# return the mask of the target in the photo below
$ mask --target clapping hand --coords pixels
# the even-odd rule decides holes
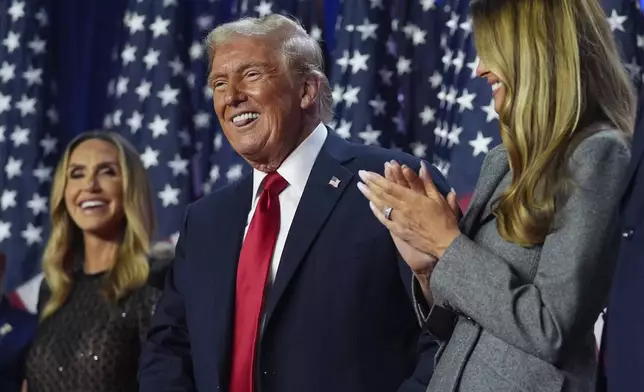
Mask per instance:
[[[392,238],[401,256],[409,266],[414,273],[428,280],[430,276],[437,259],[432,255],[423,252],[413,247],[392,232],[390,232]],[[401,166],[395,161],[385,163],[384,175],[386,179],[406,188],[413,190],[420,194],[425,194],[422,180],[407,166]]]
[[[359,190],[370,200],[370,205],[375,216],[388,228],[401,255],[418,278],[429,278],[437,261],[451,243],[460,233],[458,226],[458,207],[455,193],[451,191],[446,200],[436,188],[423,162],[419,175],[407,167],[402,167],[394,162],[387,162],[385,166],[385,178],[373,172],[360,171],[359,174],[364,183],[358,183]]]

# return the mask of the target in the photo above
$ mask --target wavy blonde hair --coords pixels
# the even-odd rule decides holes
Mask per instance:
[[[126,220],[122,241],[117,252],[117,260],[104,278],[103,293],[110,301],[117,301],[146,283],[149,273],[149,265],[147,256],[154,227],[153,203],[146,171],[135,148],[125,139],[116,133],[108,132],[90,132],[78,136],[68,145],[56,170],[53,182],[50,200],[51,231],[43,256],[43,268],[46,281],[52,295],[42,310],[41,321],[50,316],[60,308],[66,301],[73,283],[71,275],[73,263],[83,245],[83,234],[71,218],[65,205],[64,196],[67,180],[67,171],[71,154],[84,141],[98,139],[112,144],[118,150],[118,159],[123,179],[124,212]]]
[[[631,84],[623,66],[604,12],[596,0],[474,0],[471,6],[477,51],[487,68],[501,79],[506,91],[505,99],[499,114],[502,140],[507,149],[513,175],[511,184],[498,200],[494,210],[500,235],[508,241],[524,246],[531,246],[542,243],[553,226],[556,200],[569,194],[571,179],[567,169],[567,160],[574,148],[589,132],[583,132],[590,124],[602,122],[611,125],[627,134],[633,131],[636,106]]]

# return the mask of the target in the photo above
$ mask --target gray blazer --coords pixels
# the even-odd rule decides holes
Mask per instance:
[[[464,391],[469,392],[586,392],[592,389],[596,364],[596,349],[593,327],[606,301],[616,258],[619,237],[617,219],[621,180],[629,163],[630,151],[629,144],[623,133],[606,128],[593,134],[580,143],[569,160],[570,169],[575,185],[569,198],[558,209],[555,219],[555,228],[542,245],[525,248],[506,241],[498,234],[495,220],[486,207],[509,172],[506,148],[500,146],[490,151],[485,160],[469,208],[460,223],[461,232],[439,261],[429,282],[435,303],[427,316],[417,282],[413,283],[420,323],[441,342],[434,374],[427,388],[428,392]],[[446,336],[444,330],[445,314],[452,316]],[[486,221],[475,234],[473,230],[477,223]]]

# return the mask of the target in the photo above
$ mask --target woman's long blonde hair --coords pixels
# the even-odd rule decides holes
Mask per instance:
[[[607,123],[628,134],[632,133],[636,108],[632,86],[623,66],[604,12],[596,0],[474,0],[471,6],[477,51],[487,68],[502,80],[506,93],[499,115],[503,142],[507,149],[513,176],[511,184],[499,199],[494,211],[500,235],[508,241],[524,246],[530,246],[541,243],[552,229],[556,199],[568,193],[570,178],[567,168],[567,160],[573,149],[585,135],[584,129],[595,122]]]
[[[64,195],[67,179],[67,170],[70,157],[75,148],[85,141],[93,139],[98,139],[112,144],[118,150],[118,159],[122,175],[124,215],[126,221],[122,239],[114,265],[105,277],[103,292],[108,300],[117,301],[146,282],[149,274],[149,265],[147,256],[154,227],[154,215],[150,189],[146,171],[135,148],[126,140],[118,134],[110,132],[90,132],[78,136],[68,145],[56,170],[53,182],[50,200],[51,231],[43,256],[43,268],[46,281],[52,294],[42,311],[41,320],[50,316],[60,308],[66,301],[73,283],[71,273],[75,259],[82,250],[83,238],[81,230],[75,225],[65,206]]]

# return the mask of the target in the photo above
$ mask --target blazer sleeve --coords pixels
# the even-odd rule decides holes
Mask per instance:
[[[412,374],[399,388],[396,392],[424,392],[433,374],[435,357],[440,346],[433,336],[427,333],[420,333],[418,337],[417,346],[417,354],[418,354],[416,366]],[[432,178],[437,188],[442,195],[446,197],[450,190],[448,183],[440,171],[430,164],[427,164]],[[398,263],[403,284],[409,289],[411,287],[408,282],[412,281],[413,274],[404,260],[398,254]],[[418,306],[414,299],[412,292],[407,291],[415,307]],[[419,167],[413,167],[416,172]]]
[[[140,359],[138,377],[141,392],[150,392],[179,391],[184,392],[195,391],[191,349],[186,321],[186,313],[184,297],[176,283],[176,274],[178,269],[186,268],[185,249],[185,241],[189,219],[189,209],[188,207],[177,245],[175,258],[168,272],[164,289],[156,307],[147,336],[147,340],[144,342]]]
[[[570,172],[575,183],[567,200],[559,207],[555,217],[555,229],[546,238],[542,246],[533,283],[520,279],[506,260],[496,254],[493,247],[478,245],[464,235],[457,237],[439,261],[433,273],[430,284],[436,305],[451,309],[469,318],[500,339],[548,362],[556,364],[566,344],[577,335],[589,332],[606,301],[619,243],[618,212],[621,180],[629,161],[630,153],[628,143],[616,132],[601,132],[587,138],[577,147],[569,161]]]

